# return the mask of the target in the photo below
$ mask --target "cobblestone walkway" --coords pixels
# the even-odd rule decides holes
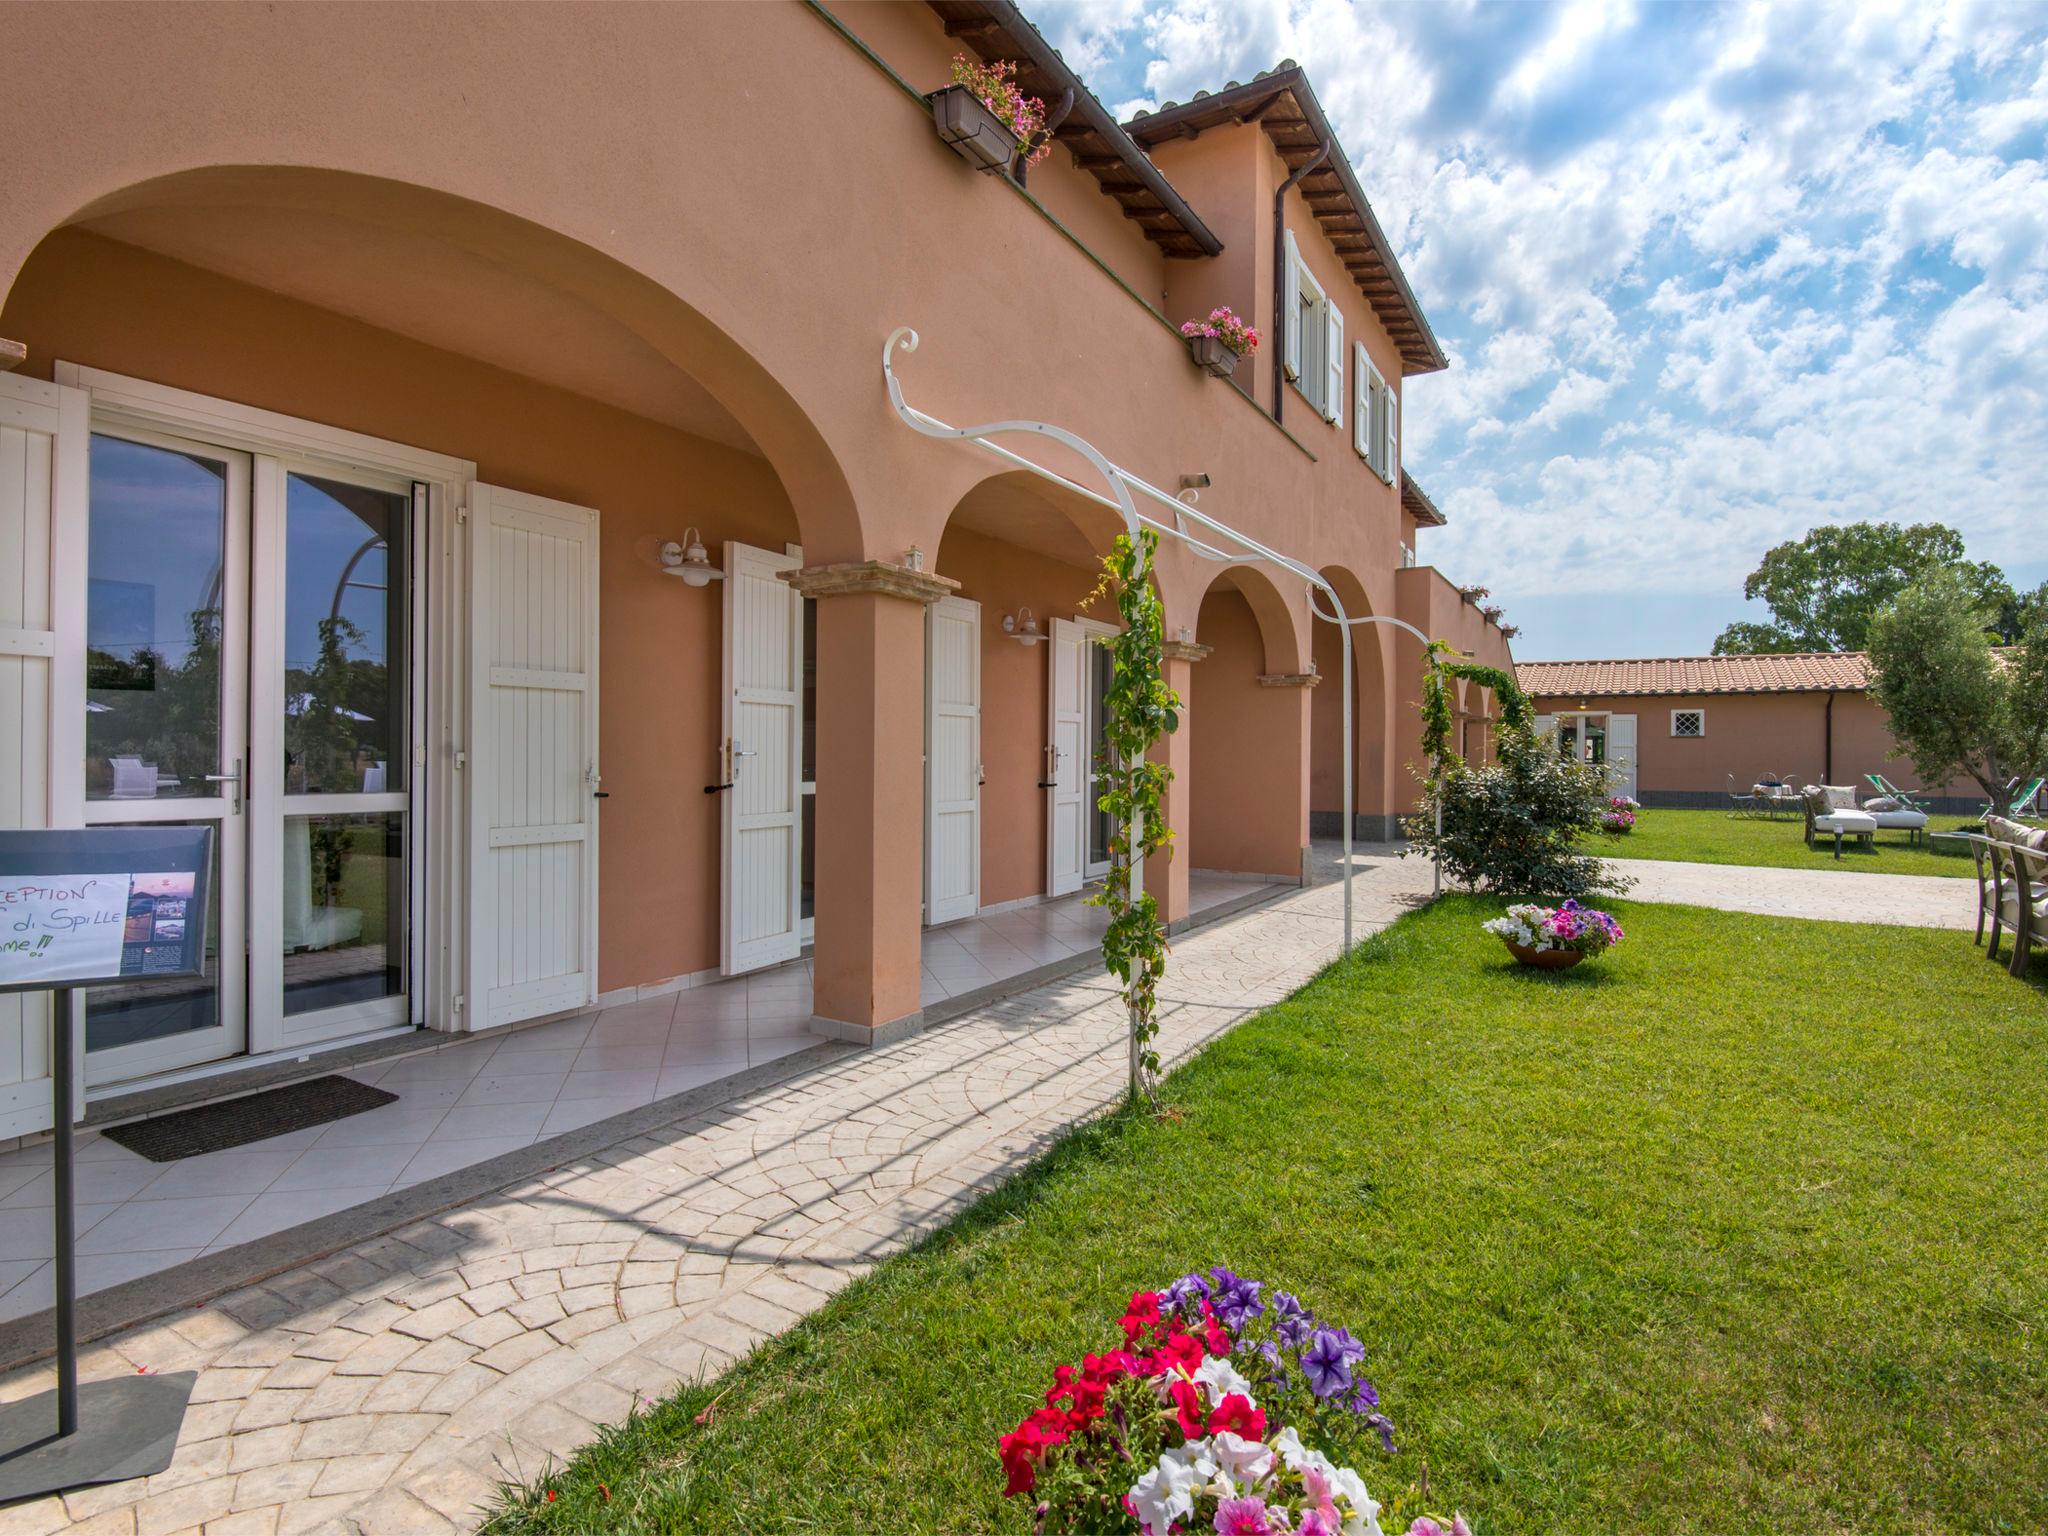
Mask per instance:
[[[1626,894],[1633,900],[1690,904],[1774,916],[1888,925],[1967,929],[1975,925],[1976,882],[1969,878],[1729,865],[1627,859],[1605,861],[1610,869],[1637,882]]]
[[[469,1530],[500,1479],[531,1476],[679,1380],[715,1372],[1020,1169],[1070,1126],[1114,1103],[1123,1083],[1122,1013],[1106,978],[1067,981],[1014,997],[880,1051],[833,1050],[822,1064],[459,1207],[86,1348],[84,1381],[145,1370],[200,1373],[172,1467],[158,1476],[0,1510],[0,1535],[273,1536]],[[1342,890],[1322,884],[1182,938],[1163,991],[1162,1053],[1183,1057],[1298,986],[1339,950]],[[1383,926],[1429,889],[1428,866],[1361,847],[1356,916],[1359,936]],[[36,1366],[0,1379],[0,1401],[48,1389],[52,1371]]]

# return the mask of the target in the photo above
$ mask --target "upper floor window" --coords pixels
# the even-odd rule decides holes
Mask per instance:
[[[1397,483],[1399,471],[1398,436],[1399,398],[1395,386],[1373,366],[1362,343],[1356,345],[1353,369],[1356,395],[1354,402],[1354,448],[1376,474],[1390,485]]]
[[[1291,231],[1285,234],[1282,310],[1284,322],[1283,366],[1288,378],[1326,420],[1341,426],[1344,415],[1345,380],[1344,318],[1333,300],[1302,263],[1295,238]]]

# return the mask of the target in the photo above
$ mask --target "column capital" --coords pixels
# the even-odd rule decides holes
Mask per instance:
[[[1287,688],[1308,689],[1317,686],[1322,680],[1322,676],[1315,672],[1285,674],[1262,674],[1256,679],[1260,686],[1270,688]]]
[[[1162,657],[1190,662],[1199,662],[1211,654],[1214,647],[1189,641],[1175,640],[1164,640],[1161,646]]]
[[[782,572],[780,576],[804,597],[817,598],[859,594],[879,594],[929,604],[958,590],[960,582],[932,573],[889,562],[869,560],[809,566]]]

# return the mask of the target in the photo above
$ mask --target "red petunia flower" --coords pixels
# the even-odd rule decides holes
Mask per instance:
[[[1035,1486],[1036,1472],[1046,1453],[1066,1439],[1068,1432],[1064,1415],[1054,1409],[1048,1408],[1035,1411],[1011,1433],[999,1438],[999,1457],[1007,1475],[1006,1497],[1031,1490]]]
[[[1203,1416],[1203,1402],[1200,1389],[1192,1382],[1182,1378],[1174,1381],[1169,1388],[1169,1396],[1176,1409],[1178,1422],[1184,1436],[1189,1439],[1198,1439],[1207,1432]]]
[[[1127,1343],[1136,1343],[1145,1332],[1157,1330],[1161,1320],[1160,1297],[1156,1292],[1139,1291],[1132,1294],[1129,1308],[1120,1321]]]
[[[1248,1397],[1241,1393],[1226,1394],[1210,1415],[1206,1427],[1209,1433],[1231,1432],[1249,1440],[1262,1440],[1265,1434],[1266,1416],[1263,1410],[1254,1408]]]

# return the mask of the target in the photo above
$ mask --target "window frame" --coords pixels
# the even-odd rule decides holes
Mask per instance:
[[[1680,709],[1674,708],[1669,711],[1669,728],[1672,739],[1693,740],[1704,739],[1706,735],[1705,722],[1706,712],[1703,706]],[[1678,727],[1679,716],[1690,715],[1696,717],[1698,724],[1698,730],[1691,732],[1681,732]]]
[[[1311,272],[1297,249],[1293,254],[1295,310],[1290,320],[1298,329],[1298,370],[1289,380],[1300,395],[1326,420],[1329,415],[1327,393],[1330,370],[1328,351],[1328,315],[1331,302],[1327,291]],[[1316,380],[1316,391],[1312,393],[1307,386],[1311,379]]]

